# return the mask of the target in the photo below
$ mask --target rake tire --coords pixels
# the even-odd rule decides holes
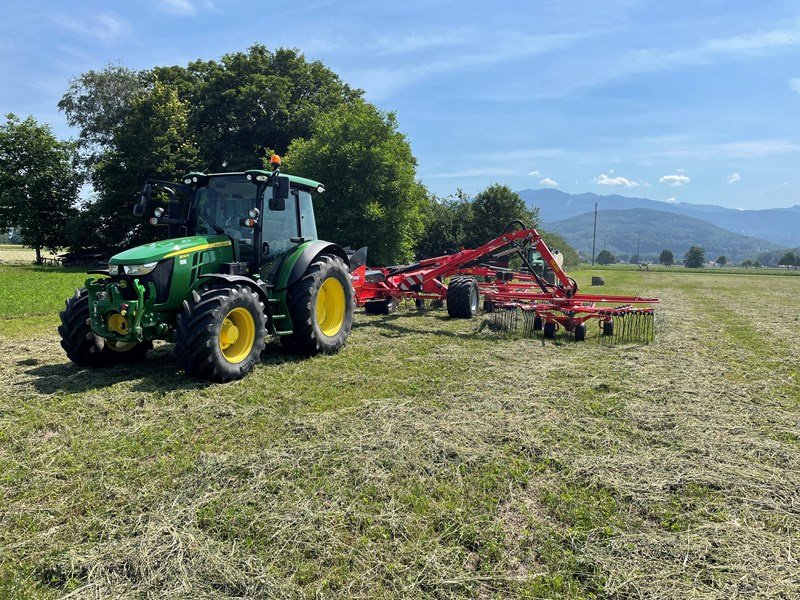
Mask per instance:
[[[479,291],[477,281],[474,277],[464,276],[459,276],[451,279],[448,285],[447,294],[447,305],[448,315],[452,318],[470,319],[476,316],[478,311],[479,295]]]
[[[603,336],[607,336],[608,337],[613,336],[614,332],[614,321],[607,321],[603,323],[602,332]]]
[[[546,322],[543,326],[543,337],[547,339],[555,339],[556,335],[557,326],[555,322]]]
[[[266,324],[265,308],[257,293],[247,286],[239,284],[232,287],[221,285],[204,286],[198,290],[194,290],[188,299],[184,300],[182,311],[178,314],[175,336],[176,341],[175,352],[177,361],[187,374],[196,378],[222,383],[243,378],[260,362],[260,355],[265,346]],[[252,347],[246,357],[239,362],[229,362],[224,355],[220,343],[220,331],[227,316],[236,308],[244,308],[254,320],[255,335]]]
[[[585,324],[579,324],[575,326],[574,333],[574,337],[575,341],[585,341],[586,337],[586,333],[587,329]]]
[[[57,328],[61,339],[60,344],[71,361],[79,366],[87,368],[102,368],[122,364],[128,364],[138,362],[144,359],[148,351],[152,349],[152,342],[142,342],[124,351],[116,351],[111,349],[111,344],[107,343],[105,339],[94,334],[91,329],[88,296],[87,288],[81,288],[76,290],[73,296],[66,301],[65,310],[60,312],[61,325]]]
[[[382,300],[366,302],[364,306],[366,314],[377,315],[388,315],[394,312],[397,307],[397,302],[392,298]]]

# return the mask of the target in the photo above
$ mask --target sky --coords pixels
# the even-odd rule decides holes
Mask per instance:
[[[800,2],[792,1],[707,0],[660,2],[637,0],[446,1],[442,0],[364,1],[312,0],[281,3],[240,0],[174,0],[114,1],[2,0],[0,27],[0,111],[33,116],[52,125],[59,137],[75,137],[56,107],[71,78],[114,62],[136,69],[214,58],[259,42],[271,47],[294,47],[323,62],[382,109],[395,112],[418,160],[418,176],[432,192],[446,196],[460,188],[472,194],[497,181],[515,189],[552,187],[570,193],[592,192],[745,208],[800,205]]]

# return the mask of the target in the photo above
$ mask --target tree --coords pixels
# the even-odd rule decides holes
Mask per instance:
[[[727,263],[727,258],[723,255],[722,255],[718,257],[716,261],[719,266],[725,266]]]
[[[416,246],[416,257],[421,258],[427,258],[456,252],[465,245],[466,232],[471,220],[471,210],[472,206],[469,198],[459,189],[453,197],[443,198],[432,196],[427,204],[424,214],[424,232]]]
[[[753,263],[753,267],[755,268],[759,268],[762,266],[760,261],[758,260],[754,260]]]
[[[705,262],[705,252],[703,248],[695,245],[689,248],[684,256],[684,265],[688,268],[702,268]]]
[[[674,256],[672,251],[668,249],[663,249],[659,256],[658,262],[663,265],[670,266],[674,264]]]
[[[532,211],[528,209],[523,199],[507,186],[499,184],[493,184],[477,194],[472,202],[471,219],[466,234],[465,245],[472,248],[476,248],[501,234],[512,220],[519,220],[529,227],[535,227],[538,215],[538,208]]]
[[[800,265],[800,258],[792,251],[787,251],[778,262],[779,265],[790,266],[795,268]]]
[[[123,121],[114,131],[110,150],[105,152],[94,167],[91,180],[98,195],[94,203],[79,216],[77,228],[74,224],[69,228],[73,237],[70,241],[73,248],[91,247],[108,249],[150,241],[154,235],[162,235],[163,231],[144,226],[141,219],[132,215],[132,209],[143,182],[149,176],[173,179],[193,169],[198,160],[194,137],[188,126],[188,107],[180,101],[175,91],[158,82],[147,92],[139,95],[133,100]]]
[[[541,236],[551,251],[558,250],[563,256],[564,261],[563,264],[566,267],[577,267],[580,262],[580,258],[576,249],[568,243],[564,237],[554,232],[538,230]]]
[[[751,259],[746,259],[742,261],[741,260],[740,266],[744,268],[754,267],[754,261]]]
[[[632,264],[637,264],[640,262],[639,255],[634,253],[634,254],[630,256],[629,263]]]
[[[65,225],[73,213],[81,180],[77,167],[77,154],[75,144],[58,140],[48,125],[39,124],[32,116],[20,121],[13,113],[6,116],[6,123],[0,126],[0,230],[14,228],[26,245],[35,249],[37,263],[41,263],[41,252],[44,248],[54,251],[65,244]]]
[[[341,106],[317,119],[310,139],[297,139],[292,142],[285,161],[287,171],[301,174],[325,183],[326,191],[315,206],[320,237],[356,247],[368,246],[372,264],[387,264],[412,259],[415,244],[422,234],[424,213],[428,204],[426,188],[415,179],[416,162],[406,137],[397,130],[397,121],[394,113],[386,113],[363,101]]]
[[[612,264],[616,262],[616,257],[612,253],[607,250],[602,250],[596,257],[596,262],[601,265],[608,265]]]

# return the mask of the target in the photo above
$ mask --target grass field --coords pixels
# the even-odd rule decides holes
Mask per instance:
[[[442,310],[420,314],[408,307],[389,317],[359,316],[351,339],[342,354],[303,360],[283,355],[273,342],[250,378],[227,385],[206,385],[187,379],[175,369],[169,345],[158,346],[142,367],[89,372],[70,365],[61,351],[55,330],[63,298],[85,278],[80,272],[0,265],[0,581],[0,597],[440,597],[786,597],[800,597],[800,278],[603,270],[609,292],[661,296],[660,333],[652,345],[604,347],[591,338],[580,345],[563,336],[554,343],[479,331],[477,321],[450,321]],[[592,271],[573,273],[585,290]]]

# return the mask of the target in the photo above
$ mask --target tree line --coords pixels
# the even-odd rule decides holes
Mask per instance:
[[[76,141],[60,141],[47,125],[9,115],[0,127],[0,232],[12,229],[37,251],[67,247],[75,251],[110,251],[152,240],[164,232],[147,226],[131,214],[138,192],[147,176],[171,180],[193,170],[208,172],[239,171],[266,165],[274,152],[284,156],[284,171],[324,182],[327,191],[314,202],[320,237],[355,247],[368,246],[372,263],[387,264],[478,245],[499,234],[512,218],[534,225],[537,217],[509,187],[494,184],[470,199],[460,191],[450,199],[431,195],[416,176],[417,163],[406,136],[399,131],[395,114],[381,110],[364,99],[362,90],[351,87],[320,61],[308,61],[299,51],[288,49],[271,50],[257,43],[246,51],[227,54],[216,60],[196,60],[184,66],[162,66],[140,71],[114,65],[73,78],[58,106],[78,135]],[[77,194],[82,183],[94,191],[79,202]],[[564,240],[552,238],[566,254],[572,251]]]

